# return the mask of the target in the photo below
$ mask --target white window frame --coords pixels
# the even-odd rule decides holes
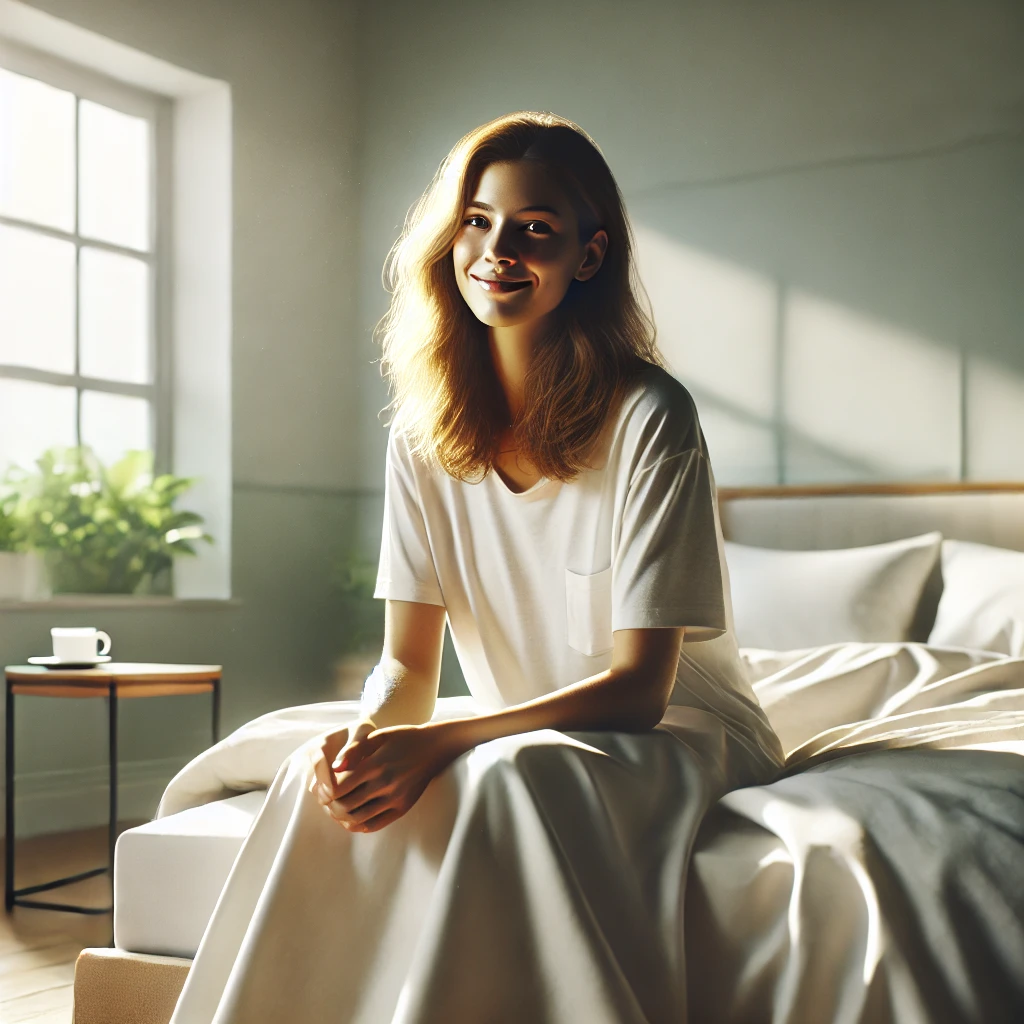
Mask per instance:
[[[84,390],[142,398],[150,403],[150,434],[156,472],[169,472],[173,464],[173,404],[169,309],[173,285],[170,279],[169,238],[173,217],[171,188],[171,103],[167,98],[116,81],[53,56],[0,40],[0,67],[75,94],[75,217],[72,232],[0,213],[0,223],[75,244],[76,288],[74,331],[75,370],[70,374],[0,363],[0,377],[76,388],[76,444],[81,444],[81,397]],[[82,235],[79,229],[80,190],[79,175],[79,101],[85,99],[150,122],[149,250],[142,251]],[[83,376],[80,371],[81,248],[90,247],[140,260],[149,266],[149,303],[148,344],[151,382],[142,384]]]
[[[153,309],[158,310],[161,351],[154,370],[166,391],[162,406],[166,420],[156,432],[161,467],[197,481],[186,497],[187,507],[203,516],[214,545],[200,545],[198,557],[177,559],[174,567],[174,599],[134,597],[123,600],[144,603],[161,600],[218,601],[231,600],[232,492],[231,358],[233,197],[232,180],[232,100],[230,84],[181,67],[15,0],[0,0],[0,44],[27,50],[114,87],[159,98],[164,112],[154,136],[169,154],[169,170],[156,192],[156,215],[163,226],[157,258],[162,261]]]

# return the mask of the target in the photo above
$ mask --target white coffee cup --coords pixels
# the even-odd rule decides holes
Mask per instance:
[[[91,661],[96,659],[98,655],[106,655],[111,648],[111,637],[105,632],[92,627],[55,627],[50,630],[52,639],[54,657],[62,661]],[[100,641],[104,645],[98,652],[97,645]]]

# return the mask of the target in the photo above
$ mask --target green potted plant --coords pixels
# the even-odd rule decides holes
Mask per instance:
[[[38,555],[28,549],[24,518],[22,512],[21,490],[25,473],[11,466],[0,481],[0,600],[11,600],[22,601],[48,597],[42,562]]]
[[[202,516],[175,508],[175,501],[192,486],[193,480],[168,474],[153,477],[153,457],[150,451],[130,451],[110,467],[105,467],[89,447],[49,449],[37,462],[38,473],[28,479],[22,503],[27,544],[44,555],[53,593],[170,593],[170,571],[174,558],[196,554],[195,541],[212,542],[202,528]]]
[[[343,550],[333,564],[331,582],[341,598],[341,636],[339,656],[335,663],[335,688],[338,696],[343,699],[359,698],[364,681],[380,658],[384,634],[384,602],[373,598],[378,564],[353,546]]]
[[[21,523],[17,514],[20,495],[14,488],[10,470],[0,485],[0,553],[13,553],[19,550],[21,538]]]
[[[21,525],[17,515],[19,495],[10,484],[10,480],[6,478],[0,485],[0,600],[20,600],[22,596],[21,587],[21,566],[24,556],[21,546]]]

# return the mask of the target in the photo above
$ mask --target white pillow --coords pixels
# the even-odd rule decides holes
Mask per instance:
[[[943,589],[929,643],[936,646],[967,647],[1020,657],[1024,655],[1024,553],[970,542],[947,540],[942,545]]]
[[[934,532],[915,537],[876,545],[835,550],[797,551],[757,548],[726,541],[725,550],[730,580],[736,637],[740,646],[784,650],[819,646],[842,642],[881,642],[906,640],[926,581],[938,558],[942,534]]]

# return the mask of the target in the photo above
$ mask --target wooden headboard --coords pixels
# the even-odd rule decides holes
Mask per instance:
[[[894,483],[806,485],[763,487],[721,487],[718,494],[723,530],[727,539],[756,546],[792,549],[819,549],[849,547],[884,542],[938,530],[946,537],[1024,551],[1024,482],[951,482],[947,483]]]
[[[724,538],[751,546],[797,550],[819,550],[862,546],[910,537],[937,530],[945,537],[1024,552],[1024,482],[955,482],[939,483],[812,485],[734,488],[725,486],[717,491]],[[926,583],[911,631],[911,639],[926,641],[933,624],[943,585],[940,559]]]

